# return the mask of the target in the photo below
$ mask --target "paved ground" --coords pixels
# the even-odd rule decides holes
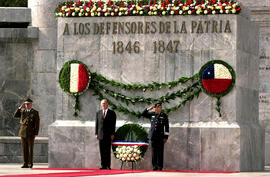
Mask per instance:
[[[123,174],[109,175],[97,176],[100,177],[110,177],[108,176],[115,177],[270,177],[270,167],[266,167],[266,170],[262,172],[247,172],[235,173],[223,174],[203,173],[189,173],[161,172],[149,172],[143,173]],[[22,169],[20,164],[0,164],[0,176],[6,175],[10,175],[37,174],[56,173],[73,172],[69,170],[39,170],[26,169]],[[46,164],[35,164],[34,168],[46,168],[49,166]],[[79,172],[75,170],[74,170],[74,172]],[[91,176],[94,177],[96,176]]]

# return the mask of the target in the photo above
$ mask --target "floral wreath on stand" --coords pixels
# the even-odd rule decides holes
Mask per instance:
[[[115,139],[113,143],[112,144],[113,154],[114,152],[115,157],[121,161],[121,170],[123,167],[124,163],[131,162],[132,164],[132,169],[136,169],[136,163],[141,160],[143,159],[145,152],[146,152],[149,145],[148,140],[148,135],[144,128],[141,126],[137,124],[125,124],[116,131],[115,135]]]
[[[80,111],[79,102],[79,96],[86,92],[88,89],[91,80],[91,76],[90,71],[86,65],[80,61],[76,60],[70,60],[64,64],[59,74],[59,83],[62,90],[75,98],[74,111],[74,112],[73,116],[77,117],[78,115],[78,111]]]

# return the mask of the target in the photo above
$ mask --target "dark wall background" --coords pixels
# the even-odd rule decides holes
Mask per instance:
[[[0,7],[27,7],[28,0],[0,0]]]

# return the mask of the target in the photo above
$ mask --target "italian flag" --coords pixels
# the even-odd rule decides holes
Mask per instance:
[[[230,72],[227,67],[222,64],[211,64],[213,65],[209,65],[202,73],[202,82],[204,87],[208,92],[216,94],[219,94],[226,91],[231,85],[232,81],[232,76]]]
[[[81,64],[77,63],[72,63],[70,66],[70,92],[73,93],[80,92],[84,90],[87,86],[89,80],[89,76],[87,71],[85,67]]]

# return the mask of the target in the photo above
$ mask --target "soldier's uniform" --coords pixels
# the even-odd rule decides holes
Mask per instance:
[[[15,117],[20,117],[20,127],[18,136],[22,137],[21,138],[22,149],[23,163],[24,166],[28,166],[29,163],[30,167],[34,166],[33,165],[33,156],[34,140],[36,135],[38,135],[39,129],[39,124],[40,120],[38,111],[34,110],[33,108],[29,110],[24,109],[26,108],[19,109],[19,108],[15,111],[14,116]]]
[[[163,166],[163,160],[164,144],[163,139],[168,139],[169,133],[169,123],[167,114],[166,114],[162,112],[159,114],[158,114],[154,112],[150,112],[146,109],[142,112],[142,116],[143,116],[150,119],[151,123],[151,127],[149,133],[149,139],[151,140],[152,156],[152,164],[153,170],[162,170]]]

